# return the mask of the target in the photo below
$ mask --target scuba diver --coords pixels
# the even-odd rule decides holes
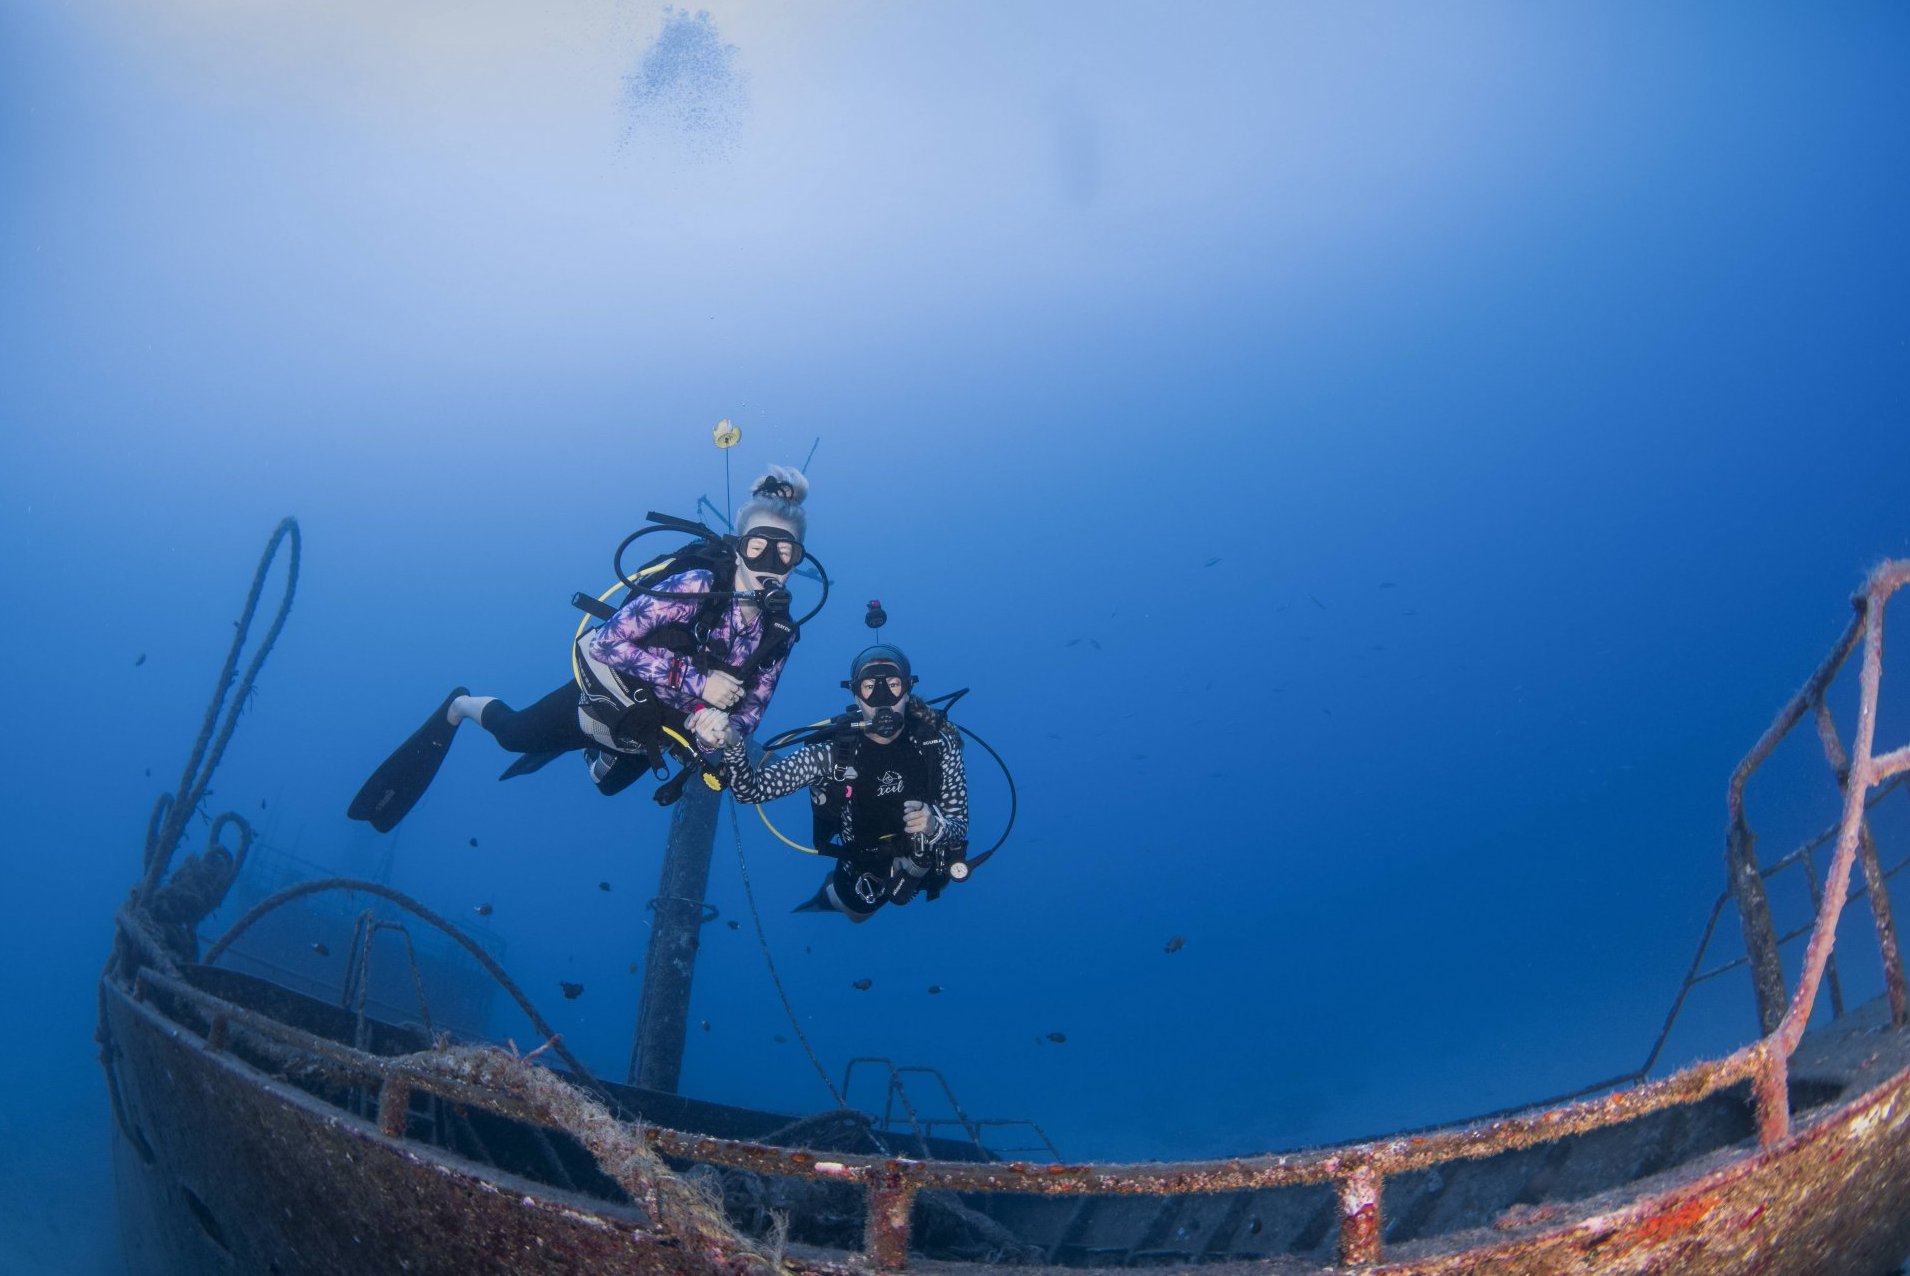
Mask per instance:
[[[851,663],[849,679],[841,684],[856,697],[852,711],[825,724],[825,733],[757,769],[744,742],[715,709],[699,710],[688,721],[700,744],[721,743],[721,768],[737,801],[759,803],[808,787],[811,791],[815,848],[836,858],[835,868],[815,896],[795,911],[838,911],[856,923],[864,922],[886,903],[905,904],[920,891],[933,901],[950,882],[967,878],[968,818],[966,777],[960,735],[944,716],[912,693],[916,682],[907,657],[898,647],[884,642],[861,651]]]
[[[574,601],[604,623],[578,636],[573,678],[522,711],[497,698],[455,688],[422,727],[373,773],[351,804],[347,815],[387,832],[423,797],[462,721],[475,721],[508,750],[524,755],[500,779],[533,772],[564,753],[584,749],[594,783],[608,797],[660,767],[671,737],[688,746],[682,732],[686,717],[701,718],[713,752],[719,737],[753,731],[774,693],[799,627],[789,617],[788,575],[805,559],[807,477],[797,469],[770,465],[735,518],[736,535],[718,537],[705,526],[655,515],[646,531],[692,531],[701,539],[626,577],[620,559],[637,532],[618,551],[618,575],[630,593],[619,609],[581,595]],[[658,794],[667,805],[700,762],[688,748],[686,768]]]

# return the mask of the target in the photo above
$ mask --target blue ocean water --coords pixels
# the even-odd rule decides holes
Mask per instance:
[[[359,780],[458,681],[524,704],[564,677],[572,591],[609,584],[609,549],[649,511],[722,505],[768,462],[811,463],[811,541],[837,582],[769,714],[776,729],[834,712],[866,598],[881,597],[928,690],[973,689],[960,715],[1010,759],[1022,801],[1013,841],[967,885],[859,928],[787,911],[821,876],[743,811],[742,846],[778,970],[825,1066],[872,1054],[941,1068],[971,1113],[1036,1119],[1070,1157],[1161,1158],[1295,1147],[1490,1110],[1629,1070],[1649,1046],[1721,882],[1725,779],[1840,631],[1864,569],[1910,550],[1904,61],[1910,20],[1899,6],[867,6],[369,5],[28,4],[0,14],[0,577],[10,839],[0,963],[15,1044],[0,1057],[0,1264],[17,1271],[118,1271],[92,991],[153,799],[183,767],[260,545],[286,513],[307,537],[299,602],[219,777],[213,806],[257,818],[267,847],[324,870],[371,871],[508,946],[508,965],[589,1063],[623,1074],[665,818],[638,790],[605,802],[571,761],[500,786],[506,754],[467,731],[426,802],[389,838],[342,818]],[[828,1105],[768,982],[725,820],[709,897],[740,929],[710,928],[698,968],[685,1092],[796,1112]],[[1817,830],[1835,809],[1828,777],[1787,753],[1759,816],[1773,852]],[[1748,993],[1727,981],[1710,988],[1671,1044],[1674,1063],[1749,1037]],[[1006,791],[975,753],[976,828],[992,837]],[[709,434],[719,417],[743,427],[729,473]],[[1875,961],[1852,955],[1846,990],[1875,991]],[[489,1029],[529,1047],[524,1025],[499,1011]]]

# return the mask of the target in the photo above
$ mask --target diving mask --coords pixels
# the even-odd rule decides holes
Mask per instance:
[[[907,683],[898,669],[891,665],[875,664],[867,667],[851,688],[857,699],[873,708],[887,708],[900,703],[907,691]]]
[[[785,575],[804,560],[804,548],[802,543],[786,530],[769,527],[757,527],[746,532],[736,540],[737,553],[744,565],[752,572]]]

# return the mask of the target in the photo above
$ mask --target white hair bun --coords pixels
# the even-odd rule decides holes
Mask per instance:
[[[807,477],[801,471],[793,467],[771,464],[768,468],[768,473],[757,479],[751,488],[753,496],[782,500],[794,505],[799,505],[805,500],[808,489]]]

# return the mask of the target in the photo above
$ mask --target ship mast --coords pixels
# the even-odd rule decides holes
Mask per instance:
[[[656,894],[651,903],[652,923],[627,1083],[672,1094],[678,1090],[687,1032],[690,998],[721,797],[702,783],[691,782],[673,807],[666,850]]]

